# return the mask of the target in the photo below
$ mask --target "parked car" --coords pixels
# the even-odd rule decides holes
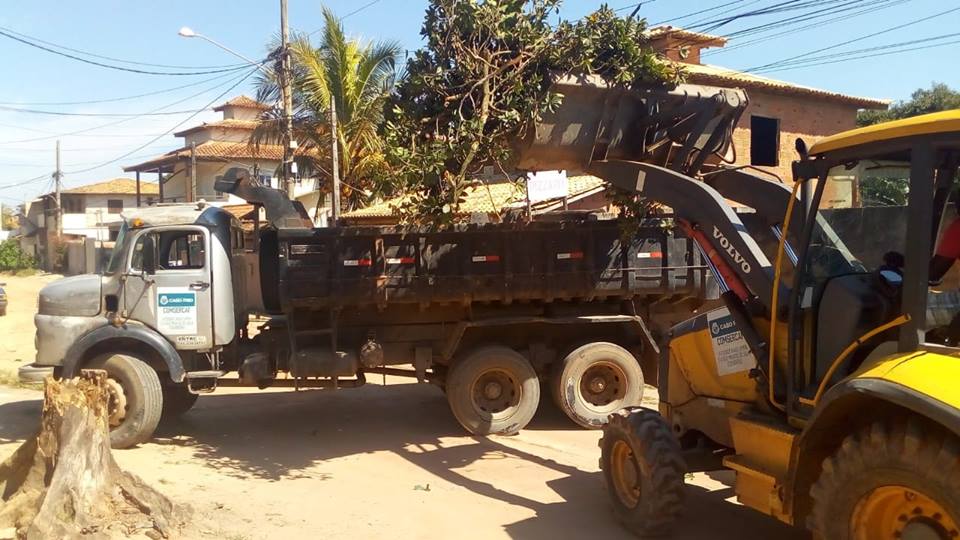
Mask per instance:
[[[8,301],[6,293],[4,289],[5,283],[0,283],[0,316],[5,316],[7,307]]]

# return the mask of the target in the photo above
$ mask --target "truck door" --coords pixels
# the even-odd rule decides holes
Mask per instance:
[[[134,245],[124,291],[124,309],[128,317],[153,327],[173,343],[177,349],[194,350],[208,350],[214,345],[210,243],[210,235],[208,229],[198,226],[180,226],[150,229],[141,234]]]

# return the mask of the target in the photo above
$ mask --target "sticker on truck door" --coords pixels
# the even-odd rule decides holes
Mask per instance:
[[[737,328],[733,318],[728,309],[722,308],[708,313],[707,319],[718,375],[723,376],[750,370],[756,366],[756,360],[742,334]]]
[[[159,287],[157,295],[157,326],[160,333],[168,335],[187,334],[197,334],[197,293],[185,287]]]

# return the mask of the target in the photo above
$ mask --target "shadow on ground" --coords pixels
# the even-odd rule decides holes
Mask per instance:
[[[467,437],[450,413],[442,392],[430,386],[405,384],[382,387],[374,384],[358,389],[335,391],[217,393],[201,397],[196,407],[179,420],[160,425],[154,444],[187,447],[200,463],[220,474],[271,481],[306,478],[324,481],[324,474],[309,469],[327,460],[372,452],[390,451],[428,472],[483,497],[533,510],[535,517],[504,526],[513,538],[557,538],[557,531],[570,531],[570,537],[630,538],[613,521],[600,473],[582,470],[505,444],[504,438]],[[730,490],[712,492],[690,485],[687,509],[674,538],[748,539],[778,537],[783,540],[805,536],[752,511],[724,501]],[[497,485],[499,478],[470,479],[458,470],[485,460],[506,457],[526,460],[556,473],[559,478],[545,482],[562,501],[543,503]],[[32,434],[41,408],[39,399],[0,404],[0,442],[19,441]],[[577,429],[546,400],[529,430],[556,430]],[[562,455],[552,447],[549,454]]]

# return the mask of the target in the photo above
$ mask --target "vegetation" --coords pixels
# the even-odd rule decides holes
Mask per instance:
[[[860,111],[857,120],[858,126],[866,126],[887,121],[912,117],[924,114],[960,108],[960,93],[943,83],[933,83],[929,89],[922,88],[915,91],[908,100],[895,103],[884,111],[868,110]]]
[[[343,182],[344,209],[365,205],[370,199],[389,193],[382,140],[378,131],[383,119],[384,105],[393,89],[396,75],[396,63],[401,51],[400,46],[393,42],[368,43],[348,38],[338,18],[329,8],[323,8],[325,24],[319,44],[314,46],[307,35],[295,36],[291,43],[293,78],[294,136],[299,146],[298,166],[303,176],[316,176],[327,183],[331,177],[331,140],[329,122],[331,102],[336,104],[338,127],[339,174]],[[267,121],[253,135],[253,144],[283,144],[283,112],[281,107],[267,112]],[[262,76],[258,82],[257,99],[266,102],[279,102],[281,93],[277,78]],[[330,191],[328,183],[322,191]]]
[[[537,119],[560,104],[562,96],[548,91],[552,75],[574,73],[598,74],[611,82],[627,86],[642,82],[674,82],[680,77],[676,69],[660,61],[646,39],[644,21],[619,17],[606,5],[579,21],[552,25],[548,19],[557,14],[561,0],[504,0],[500,1],[430,0],[421,33],[427,44],[408,61],[405,75],[391,101],[384,130],[393,176],[411,198],[407,220],[443,224],[454,220],[466,187],[483,166],[490,166],[510,180],[510,140],[524,135]]]
[[[15,208],[8,205],[0,204],[0,230],[13,230],[18,228],[18,220],[16,216]]]
[[[36,260],[22,251],[19,244],[16,240],[6,240],[0,243],[0,271],[19,271],[36,268],[37,264]]]

